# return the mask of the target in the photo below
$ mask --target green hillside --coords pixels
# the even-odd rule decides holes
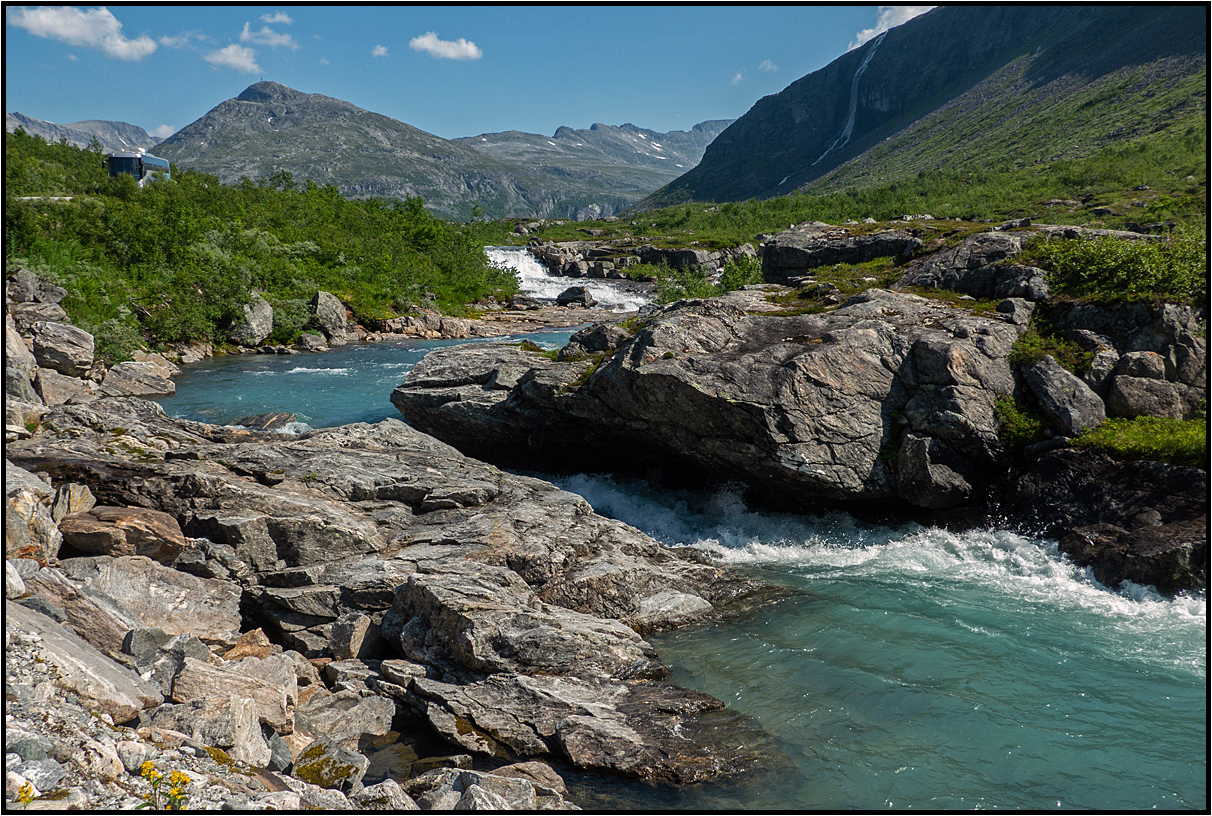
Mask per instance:
[[[260,290],[274,308],[274,341],[292,341],[311,319],[308,303],[318,289],[342,298],[361,322],[396,316],[415,306],[435,307],[452,314],[467,313],[467,305],[488,296],[508,297],[518,287],[514,275],[491,266],[484,252],[486,225],[446,223],[425,211],[420,200],[346,199],[335,187],[296,183],[288,173],[227,186],[214,175],[174,169],[172,180],[139,187],[131,177],[108,178],[102,170],[101,154],[64,144],[53,144],[20,131],[5,134],[5,267],[26,266],[70,292],[63,304],[75,324],[96,335],[100,353],[111,361],[120,359],[145,338],[154,345],[199,339],[222,344],[253,289]]]

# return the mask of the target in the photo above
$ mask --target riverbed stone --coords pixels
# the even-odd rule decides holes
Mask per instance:
[[[165,376],[163,366],[150,362],[141,362],[129,361],[116,364],[107,371],[101,385],[101,393],[107,396],[122,396],[127,395],[143,397],[163,397],[175,395],[175,384]]]

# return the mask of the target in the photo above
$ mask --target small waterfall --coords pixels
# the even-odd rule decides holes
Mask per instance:
[[[642,292],[630,290],[625,281],[610,281],[595,279],[569,278],[550,275],[542,264],[535,259],[525,247],[493,246],[484,248],[491,262],[500,267],[514,269],[517,273],[522,292],[541,299],[554,300],[560,293],[572,286],[584,286],[601,306],[616,311],[634,311],[649,303],[651,299]]]
[[[814,162],[813,166],[821,161],[832,152],[846,146],[851,136],[855,120],[857,105],[857,92],[860,79],[874,55],[879,45],[887,34],[886,30],[875,38],[855,73],[852,82],[850,101],[847,121],[838,139]]]

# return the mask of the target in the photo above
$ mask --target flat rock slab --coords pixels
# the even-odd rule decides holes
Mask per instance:
[[[41,655],[55,670],[57,683],[77,694],[85,706],[99,714],[109,714],[117,724],[130,721],[146,708],[160,705],[164,700],[158,689],[138,677],[135,673],[111,660],[81,638],[46,616],[15,603],[5,600],[5,624],[23,632],[35,634],[42,638]]]

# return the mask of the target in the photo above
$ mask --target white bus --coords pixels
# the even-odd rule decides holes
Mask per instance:
[[[148,179],[170,179],[170,165],[167,160],[144,153],[115,153],[106,157],[103,162],[103,166],[107,169],[109,176],[114,177],[123,174],[132,176],[142,184]]]

